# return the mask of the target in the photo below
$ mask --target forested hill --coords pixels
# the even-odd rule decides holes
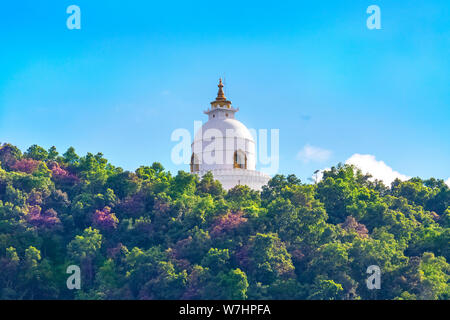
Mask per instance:
[[[158,163],[129,172],[111,164],[99,153],[79,157],[72,147],[60,156],[54,147],[48,151],[35,145],[24,152],[9,144],[3,144],[0,149],[0,299],[449,299],[450,191],[442,180],[414,178],[406,182],[396,181],[390,187],[371,180],[352,167],[339,165],[324,173],[323,180],[316,184],[305,184],[293,175],[274,177],[260,194],[241,185],[227,192],[209,174],[202,179],[181,171],[174,177]],[[66,285],[68,265],[78,265],[81,269],[81,290],[69,290]],[[367,268],[375,264],[381,268],[381,289],[369,290],[366,284]]]

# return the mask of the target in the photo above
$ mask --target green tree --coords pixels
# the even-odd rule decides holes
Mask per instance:
[[[37,145],[32,145],[32,146],[28,148],[24,155],[25,157],[40,161],[49,159],[48,158],[48,152],[43,148]]]
[[[450,299],[450,286],[449,282],[450,278],[450,266],[443,257],[435,257],[433,253],[425,252],[422,257],[419,269],[421,280],[419,298],[427,300],[442,299]]]
[[[48,152],[48,160],[52,160],[54,161],[58,158],[59,154],[57,151],[57,150],[55,146],[52,146],[52,148],[51,146],[47,152]]]
[[[253,278],[262,283],[270,284],[279,277],[288,278],[293,276],[294,267],[292,263],[291,256],[287,251],[284,243],[278,238],[277,234],[270,233],[268,234],[263,234],[259,233],[254,236],[250,237],[249,247],[244,249],[242,256],[241,263],[245,266],[247,271]]]
[[[202,266],[208,267],[210,269],[215,273],[222,271],[227,268],[227,264],[228,265],[230,261],[230,257],[229,250],[227,249],[223,249],[211,248],[201,262]]]
[[[341,295],[343,291],[342,285],[333,281],[334,280],[329,280],[318,278],[315,283],[312,287],[308,299],[315,300],[336,300],[341,299]]]
[[[109,176],[106,182],[107,187],[113,190],[116,195],[121,199],[129,196],[136,193],[139,189],[140,183],[139,179],[137,175],[128,171],[123,172],[119,173]]]
[[[217,293],[219,294],[218,298],[226,300],[243,300],[247,298],[247,290],[249,285],[246,274],[238,268],[238,269],[231,270],[227,273],[222,273],[218,275],[217,284]]]
[[[71,264],[75,263],[83,270],[82,274],[84,282],[90,285],[94,278],[95,272],[95,262],[94,260],[99,258],[98,254],[102,244],[102,236],[98,230],[89,227],[83,231],[83,235],[78,235],[68,244],[67,248],[68,256],[71,261]]]

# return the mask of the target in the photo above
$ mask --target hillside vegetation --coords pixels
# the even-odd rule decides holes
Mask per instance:
[[[3,144],[0,148],[0,299],[449,299],[450,190],[443,180],[415,178],[387,186],[378,181],[372,182],[353,166],[339,165],[324,173],[323,179],[316,184],[305,184],[293,175],[274,177],[261,193],[242,185],[227,192],[209,174],[201,178],[182,171],[174,176],[157,163],[129,172],[110,164],[101,153],[78,156],[72,147],[60,156],[54,147],[49,150],[33,145],[24,153],[10,144]],[[78,265],[81,269],[81,290],[69,290],[66,285],[68,265]],[[381,268],[381,290],[369,290],[366,285],[367,269],[372,264]]]

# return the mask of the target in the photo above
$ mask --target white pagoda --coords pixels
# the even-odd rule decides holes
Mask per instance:
[[[255,190],[259,190],[270,180],[270,176],[255,170],[256,161],[255,148],[255,142],[250,132],[244,124],[235,119],[235,113],[240,110],[233,108],[231,101],[227,100],[224,93],[222,81],[220,78],[218,95],[215,101],[211,102],[211,107],[203,113],[208,114],[208,120],[198,131],[191,146],[192,148],[191,164],[190,168],[192,173],[202,176],[210,171],[216,180],[220,181],[224,189],[230,189],[237,185],[246,185]]]

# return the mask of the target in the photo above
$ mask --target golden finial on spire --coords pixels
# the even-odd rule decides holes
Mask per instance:
[[[219,86],[218,84],[219,89],[218,94],[216,100],[226,100],[226,98],[224,94],[223,88],[224,86],[222,82],[222,78],[220,78],[219,81]]]
[[[216,98],[211,104],[213,108],[219,108],[217,107],[224,108],[231,108],[231,101],[228,101],[226,97],[225,96],[223,89],[224,86],[222,82],[222,77],[221,79],[220,77],[218,86],[219,88],[218,93]]]

